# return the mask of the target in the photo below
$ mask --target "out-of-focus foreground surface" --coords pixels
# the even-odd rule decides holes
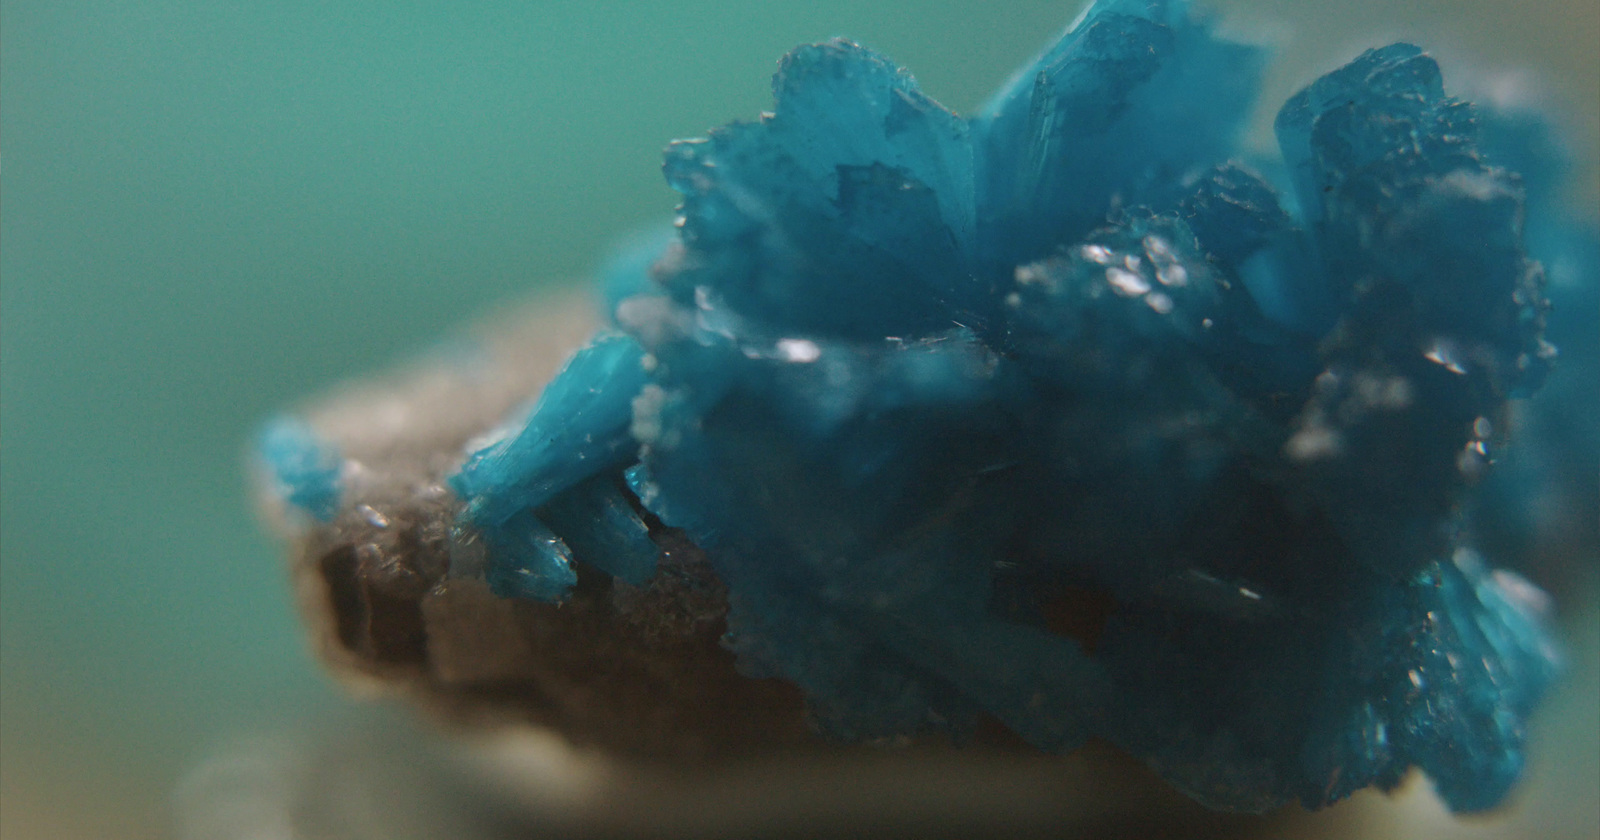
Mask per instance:
[[[667,217],[674,200],[658,173],[664,142],[767,108],[766,76],[792,45],[846,33],[914,68],[926,92],[956,108],[968,109],[1075,14],[1077,3],[882,3],[357,4],[265,3],[227,7],[184,0],[71,4],[10,0],[0,10],[0,65],[5,177],[0,233],[0,714],[0,835],[11,838],[147,837],[167,832],[170,795],[181,773],[233,738],[305,731],[352,714],[305,655],[277,550],[252,519],[241,473],[243,444],[260,418],[339,379],[373,370],[422,346],[477,313],[556,278],[586,275],[619,232]],[[1409,37],[1438,53],[1454,92],[1509,84],[1496,73],[1522,69],[1589,159],[1579,190],[1590,213],[1600,192],[1593,163],[1600,126],[1600,9],[1594,0],[1310,3],[1246,0],[1214,4],[1242,29],[1293,36],[1264,97],[1264,124],[1288,92],[1366,46]],[[1595,592],[1555,592],[1568,614],[1575,674],[1538,720],[1529,788],[1512,804],[1521,822],[1474,821],[1455,827],[1467,835],[1595,836],[1600,779]],[[1407,818],[1437,806],[1417,796],[1400,805]]]

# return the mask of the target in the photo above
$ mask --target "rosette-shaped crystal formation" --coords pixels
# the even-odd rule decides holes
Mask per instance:
[[[729,590],[726,642],[745,673],[798,684],[821,733],[849,741],[893,739],[936,728],[962,735],[990,717],[1042,751],[1066,752],[1093,735],[1122,746],[1203,803],[1258,812],[1295,799],[1313,809],[1421,767],[1452,809],[1481,810],[1498,804],[1522,770],[1525,720],[1558,668],[1537,588],[1480,560],[1463,503],[1502,443],[1508,400],[1536,390],[1550,365],[1542,271],[1522,245],[1523,183],[1480,149],[1475,106],[1446,95],[1437,63],[1409,44],[1373,50],[1301,91],[1277,115],[1282,184],[1235,162],[1264,54],[1221,38],[1180,0],[1100,0],[974,117],[962,118],[925,96],[905,70],[847,40],[797,48],[779,64],[773,112],[667,148],[665,176],[683,198],[677,239],[653,265],[610,284],[612,328],[576,354],[530,412],[469,456],[451,482],[465,504],[455,539],[483,540],[488,584],[499,596],[562,601],[585,571],[637,585],[652,579],[665,538],[692,541]]]

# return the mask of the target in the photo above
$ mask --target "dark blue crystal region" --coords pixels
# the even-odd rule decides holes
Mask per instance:
[[[1039,749],[1061,753],[1097,736],[1140,756],[1176,786],[1212,807],[1260,812],[1294,800],[1315,809],[1421,768],[1453,810],[1494,808],[1517,780],[1524,761],[1525,722],[1559,668],[1542,592],[1480,556],[1469,502],[1508,436],[1509,401],[1533,394],[1552,367],[1543,271],[1523,242],[1529,206],[1555,200],[1500,164],[1544,160],[1512,130],[1498,158],[1479,140],[1485,112],[1447,94],[1436,61],[1405,43],[1370,51],[1297,93],[1277,115],[1282,184],[1237,162],[1265,55],[1226,38],[1179,0],[1101,0],[972,118],[942,108],[889,60],[844,39],[798,48],[780,62],[772,112],[668,147],[664,174],[682,198],[677,237],[656,261],[628,260],[606,280],[610,327],[572,359],[523,421],[466,460],[452,484],[467,505],[460,525],[483,538],[489,585],[501,596],[561,601],[586,569],[638,585],[655,573],[661,531],[698,545],[729,590],[726,642],[745,673],[798,684],[821,734],[846,741],[889,739],[941,728],[960,738],[991,718]],[[278,460],[313,511],[326,493],[309,449],[289,447]]]

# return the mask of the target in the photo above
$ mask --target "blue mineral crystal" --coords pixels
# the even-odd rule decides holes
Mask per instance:
[[[1524,249],[1525,190],[1556,179],[1511,122],[1447,95],[1435,61],[1410,44],[1374,49],[1294,95],[1276,117],[1284,183],[1272,183],[1237,161],[1264,53],[1221,38],[1180,0],[1101,0],[970,119],[943,108],[891,61],[844,39],[798,48],[780,62],[771,114],[668,147],[664,174],[682,198],[678,235],[656,260],[622,259],[606,278],[612,327],[575,355],[527,415],[466,458],[452,484],[465,503],[460,528],[487,546],[486,578],[499,595],[561,601],[587,573],[638,585],[650,580],[665,533],[698,546],[729,591],[726,643],[748,675],[787,679],[804,690],[816,728],[840,740],[888,739],[941,727],[959,736],[991,717],[1043,751],[1066,752],[1093,735],[1123,746],[1196,798],[1217,808],[1258,811],[1296,800],[1314,809],[1421,767],[1450,808],[1477,811],[1499,803],[1523,767],[1524,722],[1558,669],[1538,590],[1479,559],[1467,500],[1504,441],[1509,399],[1533,393],[1551,368],[1542,267]],[[314,450],[288,442],[271,449],[296,502],[320,511],[327,492]],[[1487,118],[1506,151],[1489,155],[1478,134]],[[1501,162],[1533,167],[1527,184]]]
[[[294,418],[281,417],[267,424],[259,436],[256,448],[259,460],[270,474],[269,482],[287,505],[324,522],[331,520],[340,507],[342,461],[336,449],[319,439],[308,425]]]

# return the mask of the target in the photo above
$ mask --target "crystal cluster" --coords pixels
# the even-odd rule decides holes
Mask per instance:
[[[342,460],[336,450],[319,439],[314,431],[305,423],[290,417],[282,417],[265,426],[256,443],[257,457],[271,474],[279,492],[287,504],[304,511],[319,521],[328,522],[340,508]]]
[[[531,408],[473,447],[449,483],[463,503],[454,539],[484,546],[481,574],[498,596],[560,603],[587,574],[641,587],[655,576],[664,540],[690,540],[728,590],[725,642],[744,673],[797,684],[819,732],[844,741],[891,740],[938,728],[961,737],[992,718],[1040,750],[1063,752],[1097,736],[1140,756],[1181,790],[1214,807],[1259,812],[1293,800],[1317,808],[1420,767],[1454,810],[1494,807],[1521,773],[1525,721],[1558,668],[1538,589],[1480,559],[1465,502],[1505,439],[1509,400],[1537,389],[1551,365],[1542,268],[1523,248],[1524,183],[1501,165],[1528,151],[1511,131],[1502,154],[1480,139],[1480,109],[1446,94],[1436,62],[1409,44],[1373,50],[1299,92],[1276,117],[1281,162],[1238,163],[1264,53],[1220,37],[1181,0],[1100,0],[972,118],[958,116],[927,97],[903,69],[847,40],[800,47],[779,64],[773,112],[668,147],[664,173],[683,198],[678,236],[660,257],[607,281],[609,328],[577,353]],[[267,452],[292,500],[317,513],[337,498],[322,451],[289,428],[270,436]]]

